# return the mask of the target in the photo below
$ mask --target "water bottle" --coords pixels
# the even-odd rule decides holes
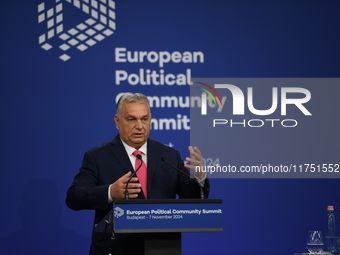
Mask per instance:
[[[334,208],[333,206],[329,206],[327,207],[328,213],[328,227],[326,235],[326,246],[327,250],[333,253],[337,252],[338,248],[337,239],[336,222],[335,221]]]

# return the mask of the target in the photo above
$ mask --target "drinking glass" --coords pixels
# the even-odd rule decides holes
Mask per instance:
[[[321,231],[309,231],[307,241],[307,250],[308,250],[310,254],[318,254],[323,252],[323,249],[324,243]]]

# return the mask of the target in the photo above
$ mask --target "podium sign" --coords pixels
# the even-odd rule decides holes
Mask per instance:
[[[164,232],[216,232],[223,231],[222,224],[222,201],[219,199],[208,199],[204,200],[198,199],[168,199],[164,200],[119,200],[114,203],[113,217],[113,227],[115,233],[141,233]]]
[[[144,233],[144,251],[146,255],[181,255],[181,232],[219,232],[223,231],[222,224],[222,199],[150,199],[146,200],[142,199],[131,199],[129,200],[115,200],[113,204],[113,209],[96,227],[96,232],[105,232],[110,229],[113,235],[116,233]]]

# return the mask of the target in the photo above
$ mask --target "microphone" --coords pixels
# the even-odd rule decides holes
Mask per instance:
[[[161,157],[161,160],[170,166],[183,174],[187,176],[191,179],[194,179],[199,186],[200,187],[200,191],[201,199],[205,199],[204,196],[203,188],[202,187],[196,178],[191,178],[191,176],[187,173],[176,167],[170,163],[169,163],[165,157]]]
[[[139,154],[138,156],[137,154],[137,159],[139,159],[141,163],[140,164],[138,167],[132,174],[129,178],[126,184],[125,191],[125,198],[126,200],[130,199],[127,197],[129,197],[128,188],[127,189],[128,185],[133,177],[136,176],[137,171],[140,169],[143,163],[142,158],[143,157]]]

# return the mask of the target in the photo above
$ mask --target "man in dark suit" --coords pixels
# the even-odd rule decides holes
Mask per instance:
[[[149,139],[151,115],[148,98],[141,94],[125,93],[119,100],[117,104],[117,112],[114,118],[119,134],[112,140],[92,149],[85,153],[81,168],[67,192],[66,204],[73,210],[90,209],[95,209],[95,216],[94,225],[98,224],[112,208],[112,201],[125,198],[126,192],[126,185],[135,167],[135,161],[146,164],[145,185],[138,173],[141,169],[137,172],[137,177],[133,177],[128,185],[128,197],[132,199],[174,199],[177,194],[179,198],[199,198],[201,193],[200,184],[207,198],[209,191],[209,182],[206,178],[206,173],[198,171],[194,175],[195,180],[177,171],[161,160],[163,156],[174,166],[188,173],[187,168],[195,171],[197,166],[202,166],[202,157],[198,148],[189,146],[190,157],[185,158],[190,164],[183,164],[179,152],[154,140]],[[109,235],[105,236],[101,233],[93,231],[90,255],[117,254],[143,254],[144,250],[143,243],[143,234],[117,234],[112,241]],[[141,158],[134,156],[136,149],[141,153]]]

